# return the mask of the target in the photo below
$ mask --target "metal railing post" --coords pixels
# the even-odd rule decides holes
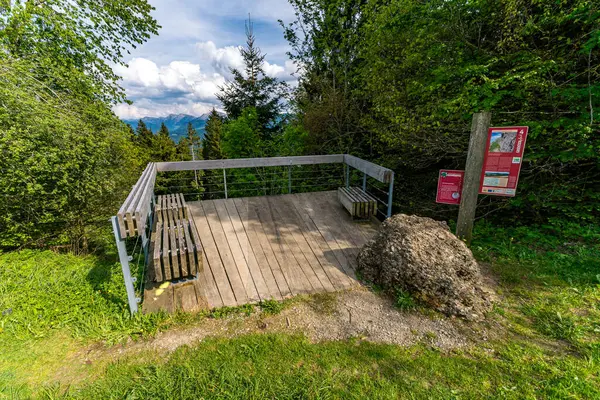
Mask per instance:
[[[288,167],[288,193],[291,194],[292,192],[292,185],[291,181],[292,167],[290,164]]]
[[[346,164],[344,164],[346,169],[346,173],[345,184],[347,188],[350,186],[350,166]]]
[[[226,170],[224,167],[223,172],[224,184],[225,198],[226,199],[228,199],[227,181],[226,174]]]
[[[139,300],[135,294],[134,282],[135,280],[131,275],[129,264],[130,260],[126,250],[125,241],[121,239],[116,216],[113,216],[111,219],[117,247],[120,262],[122,269],[128,300],[130,311],[132,315],[137,313]]]
[[[394,180],[394,174],[392,171],[391,177],[390,184],[389,182],[388,202],[387,218],[391,217],[392,213],[393,196]]]
[[[363,179],[362,186],[362,190],[366,192],[367,176],[367,174],[365,173],[363,173]]]

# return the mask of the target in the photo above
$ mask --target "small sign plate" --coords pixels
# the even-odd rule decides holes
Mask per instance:
[[[436,202],[444,204],[453,204],[455,205],[460,204],[461,200],[464,177],[464,171],[460,170],[446,170],[442,169],[439,173]]]

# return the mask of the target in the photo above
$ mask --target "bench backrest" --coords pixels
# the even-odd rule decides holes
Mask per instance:
[[[154,186],[156,178],[156,163],[149,163],[127,197],[117,214],[117,219],[121,238],[131,237],[140,235],[145,231],[148,221],[148,217],[151,211],[152,203],[152,199],[154,195]]]

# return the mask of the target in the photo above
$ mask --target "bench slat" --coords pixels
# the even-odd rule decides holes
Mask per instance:
[[[151,239],[151,243],[153,246],[153,262],[155,273],[155,280],[159,282],[163,280],[163,276],[161,262],[161,257],[162,235],[162,222],[157,222],[156,226],[156,230],[152,234]]]
[[[163,226],[162,231],[162,263],[164,271],[164,276],[165,280],[172,280],[171,267],[169,251],[168,226],[168,223],[167,226]]]
[[[176,228],[174,225],[170,225],[168,228],[170,244],[171,271],[174,279],[180,278],[179,264],[178,257],[178,251],[175,236],[175,232]]]

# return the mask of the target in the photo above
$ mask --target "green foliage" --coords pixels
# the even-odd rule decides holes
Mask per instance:
[[[187,136],[179,141],[177,145],[177,158],[185,161],[194,159],[195,160],[200,160],[203,158],[202,155],[201,140],[196,130],[190,121],[187,127]],[[191,155],[193,150],[193,156]]]
[[[250,19],[246,24],[246,47],[241,49],[245,70],[232,69],[233,80],[228,82],[221,88],[221,92],[217,95],[230,119],[236,119],[244,115],[244,110],[251,108],[255,109],[257,121],[260,127],[259,131],[264,139],[271,133],[278,130],[278,117],[283,108],[282,102],[287,84],[265,74],[263,66],[265,56],[255,44],[255,39],[252,23]]]
[[[31,77],[47,83],[47,88],[59,92],[68,92],[86,95],[89,99],[98,99],[105,103],[124,101],[124,92],[118,84],[119,77],[114,73],[111,64],[123,64],[124,51],[128,48],[144,43],[153,34],[157,34],[159,26],[149,13],[154,9],[146,0],[126,0],[84,1],[74,2],[66,0],[26,1],[17,0],[5,2],[0,9],[0,48],[20,60],[27,60],[36,65],[28,71]]]
[[[465,162],[471,115],[481,110],[492,111],[494,125],[530,125],[530,131],[517,197],[513,199],[485,198],[479,209],[481,213],[507,222],[544,223],[550,218],[571,218],[587,223],[600,217],[600,135],[597,100],[600,89],[600,71],[596,67],[600,61],[600,10],[598,4],[584,0],[561,2],[543,0],[534,2],[482,0],[478,1],[446,0],[427,1],[293,0],[298,19],[285,30],[293,49],[292,56],[302,63],[305,70],[296,99],[313,151],[339,152],[348,151],[374,159],[400,172],[396,187],[396,200],[407,211],[449,218],[452,208],[434,204],[437,173],[440,168],[462,168]]]
[[[57,93],[49,90],[46,85],[30,75],[32,65],[0,54],[0,155],[0,247],[14,247],[26,244],[67,244],[75,251],[86,251],[91,237],[96,237],[117,205],[118,200],[123,197],[140,165],[136,158],[137,153],[130,140],[130,134],[126,128],[104,104],[89,100],[84,96]]]
[[[111,64],[122,64],[122,54],[126,47],[142,43],[159,27],[150,15],[151,7],[143,0],[74,2],[63,0],[38,1],[10,1],[0,9],[0,164],[0,248],[52,244],[65,245],[76,252],[89,250],[91,240],[101,240],[108,216],[114,212],[143,163],[131,142],[131,132],[118,119],[110,109],[111,104],[123,100],[123,93],[111,68]]]
[[[156,162],[161,161],[175,161],[177,154],[177,149],[175,144],[169,134],[168,129],[163,122],[158,133],[153,139],[152,157],[152,161]]]
[[[297,156],[306,154],[308,147],[308,133],[301,124],[295,121],[287,121],[283,128],[282,133],[274,138],[274,146],[275,150],[274,153],[279,156]]]
[[[262,312],[268,315],[270,315],[279,314],[285,307],[285,303],[274,300],[270,299],[272,300],[264,300],[259,303],[259,306]]]
[[[243,110],[240,116],[227,122],[224,126],[222,143],[224,155],[228,158],[252,158],[259,157],[263,154],[262,150],[263,146],[261,142],[261,125],[258,118],[258,114],[255,108],[248,108]]]
[[[223,122],[222,118],[214,108],[213,108],[207,120],[205,127],[205,134],[202,146],[203,159],[208,160],[223,159],[223,151],[221,142],[223,133]]]
[[[395,303],[398,308],[405,311],[412,310],[416,308],[416,303],[414,299],[410,294],[410,293],[401,289],[396,289],[395,299],[396,297]]]

